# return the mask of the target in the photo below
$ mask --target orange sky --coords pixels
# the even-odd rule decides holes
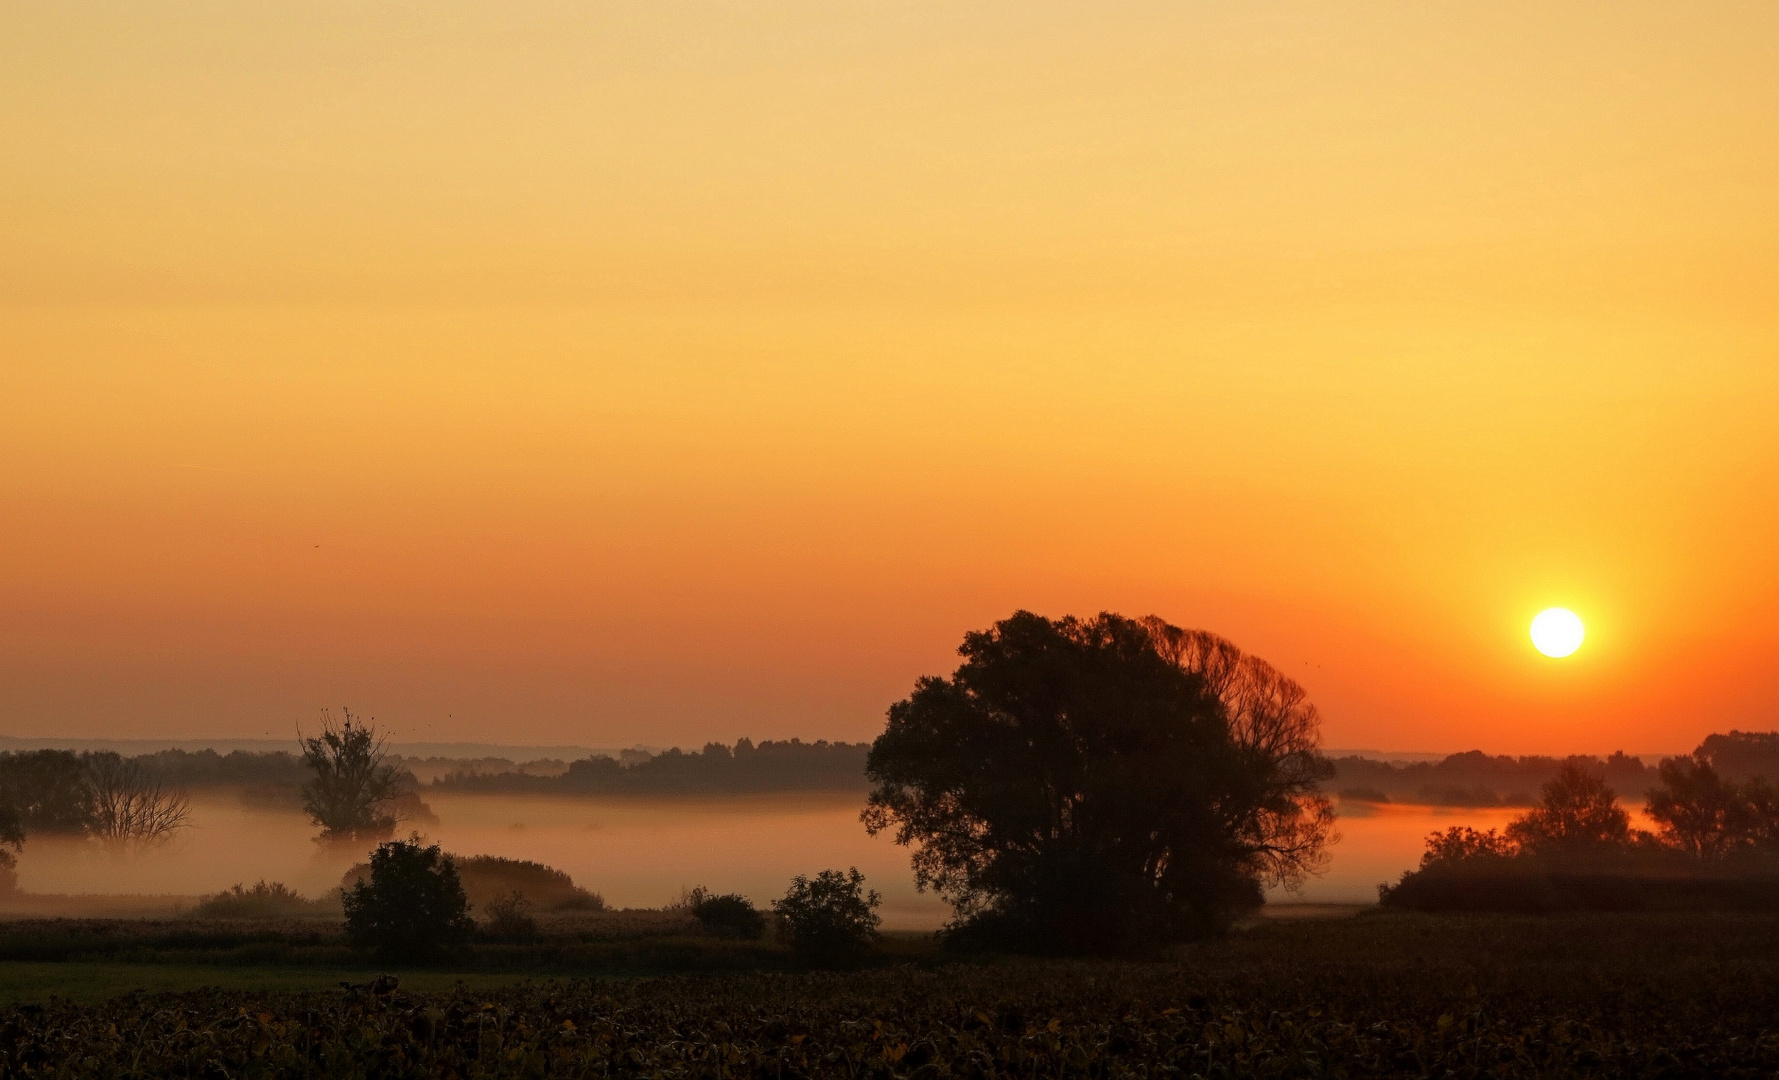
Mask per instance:
[[[1219,631],[1303,680],[1323,709],[1331,746],[1507,752],[1687,749],[1712,729],[1779,727],[1779,7],[1773,5],[813,3],[20,3],[0,9],[0,734],[282,736],[329,704],[374,714],[400,737],[609,745],[791,736],[868,739],[917,674],[950,671],[961,634],[1012,612],[1149,614]],[[1591,637],[1569,661],[1541,659],[1525,636],[1532,613],[1558,603],[1580,612]]]

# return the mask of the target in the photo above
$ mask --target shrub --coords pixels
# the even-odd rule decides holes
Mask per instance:
[[[493,901],[486,906],[487,915],[480,928],[481,934],[486,940],[508,943],[531,943],[539,937],[539,928],[536,921],[529,913],[530,905],[523,893],[515,891],[506,897]]]
[[[824,870],[813,879],[798,874],[784,897],[772,904],[779,918],[778,933],[799,961],[816,966],[843,966],[857,963],[869,955],[879,939],[877,928],[881,921],[874,910],[882,902],[877,891],[863,891],[864,875],[854,867],[847,872]]]
[[[343,897],[348,940],[357,948],[371,949],[384,958],[411,960],[424,959],[466,943],[474,928],[464,890],[454,862],[436,844],[422,847],[417,836],[407,841],[383,842],[371,856],[369,880],[360,879]]]
[[[213,918],[266,919],[337,915],[340,911],[339,903],[331,898],[308,899],[280,882],[268,883],[262,879],[249,889],[238,883],[230,889],[201,898],[193,912],[195,916]]]
[[[753,940],[761,939],[765,930],[765,918],[746,897],[739,894],[702,895],[690,910],[704,931],[719,938]]]
[[[484,909],[516,892],[522,893],[536,910],[565,910],[604,911],[606,906],[602,897],[576,885],[567,873],[537,862],[487,855],[452,857],[471,907]],[[342,885],[346,887],[368,872],[368,867],[361,863],[347,871]]]

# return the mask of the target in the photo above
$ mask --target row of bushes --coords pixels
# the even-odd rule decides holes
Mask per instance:
[[[604,911],[603,898],[575,885],[567,874],[541,864],[490,856],[454,857],[415,838],[382,844],[367,863],[348,871],[346,887],[320,899],[307,899],[281,883],[242,884],[203,899],[193,913],[201,917],[263,920],[345,915],[347,939],[353,946],[386,959],[420,961],[444,957],[472,940],[526,945],[540,938],[536,910]],[[799,961],[819,966],[850,965],[865,958],[878,940],[880,894],[864,889],[864,877],[856,868],[795,877],[785,895],[772,905],[772,923],[779,938]],[[769,917],[744,896],[700,887],[686,891],[669,909],[683,912],[714,938],[757,942],[766,935]],[[471,918],[472,909],[483,913],[479,923]]]
[[[1657,827],[1653,832],[1635,828],[1601,773],[1572,760],[1545,786],[1541,802],[1501,831],[1456,827],[1430,834],[1419,868],[1404,874],[1396,884],[1379,886],[1383,907],[1431,911],[1677,910],[1779,910],[1779,788],[1758,776],[1739,781],[1724,777],[1704,755],[1664,759],[1658,770],[1661,785],[1649,791],[1646,812]]]
[[[381,844],[371,857],[368,876],[358,880],[342,897],[350,944],[384,958],[411,962],[439,958],[468,942],[477,931],[456,862],[436,845],[424,846],[415,838]],[[780,938],[800,961],[819,966],[848,965],[865,958],[878,939],[880,895],[863,889],[864,877],[855,867],[846,873],[828,869],[812,878],[797,876],[784,896],[772,904]],[[691,895],[690,914],[718,937],[758,938],[765,930],[765,917],[743,896],[697,890]],[[515,893],[491,905],[483,933],[498,939],[520,941],[535,938],[538,931],[522,893]]]

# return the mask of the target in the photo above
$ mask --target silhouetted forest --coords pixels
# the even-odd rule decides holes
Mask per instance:
[[[1490,755],[1474,750],[1448,756],[1437,762],[1391,762],[1351,755],[1334,758],[1335,776],[1327,787],[1345,802],[1390,802],[1452,806],[1530,806],[1537,802],[1537,793],[1567,764],[1576,763],[1599,773],[1612,788],[1636,798],[1660,782],[1659,767],[1619,751],[1605,757],[1578,755],[1567,757]],[[1709,735],[1694,752],[1695,757],[1708,762],[1726,780],[1743,781],[1756,777],[1779,779],[1779,734],[1734,731]]]

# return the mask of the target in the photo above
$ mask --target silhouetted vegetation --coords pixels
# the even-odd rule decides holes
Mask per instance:
[[[452,854],[451,859],[470,903],[479,910],[513,893],[521,893],[540,910],[602,911],[606,905],[600,895],[576,885],[567,873],[538,862],[488,855],[466,856]],[[366,863],[352,866],[342,877],[342,888],[350,888],[370,873],[371,867]]]
[[[1578,761],[1567,762],[1545,787],[1541,803],[1509,825],[1503,834],[1460,827],[1430,835],[1420,868],[1406,874],[1396,885],[1379,887],[1383,906],[1430,911],[1471,910],[1515,911],[1677,909],[1769,910],[1779,908],[1779,833],[1774,788],[1760,777],[1737,784],[1722,779],[1705,758],[1666,759],[1658,770],[1663,786],[1649,791],[1648,811],[1661,828],[1657,834],[1635,829],[1602,775]]]
[[[0,801],[0,895],[13,892],[17,889],[16,854],[23,846],[25,835],[17,810],[8,802]]]
[[[1354,787],[1341,789],[1337,796],[1340,801],[1345,802],[1380,804],[1386,804],[1391,801],[1385,793],[1374,788]]]
[[[378,839],[392,834],[400,818],[391,806],[402,793],[401,774],[386,758],[384,744],[372,723],[359,722],[347,709],[338,725],[324,710],[320,735],[300,738],[304,762],[312,774],[303,787],[303,809],[322,830],[321,839]]]
[[[10,845],[16,852],[32,834],[91,836],[112,845],[136,845],[163,841],[186,824],[190,807],[183,789],[167,785],[134,760],[109,752],[74,753],[70,751],[45,750],[0,754],[0,816],[13,832],[0,836],[0,845]],[[15,862],[10,852],[0,860],[0,888],[13,881],[10,872]]]
[[[250,888],[238,883],[231,888],[202,898],[192,912],[196,917],[265,920],[337,916],[343,913],[340,902],[334,898],[308,899],[280,882],[268,883],[262,879]]]
[[[183,791],[169,788],[136,762],[107,751],[84,756],[92,794],[92,817],[87,832],[113,846],[160,843],[187,825],[190,810],[188,798]]]
[[[1732,783],[1743,782],[1760,777],[1779,784],[1779,732],[1744,732],[1733,730],[1726,734],[1716,733],[1708,736],[1694,752],[1694,757],[1712,766],[1715,771]]]
[[[876,890],[864,891],[864,875],[855,867],[846,872],[824,869],[812,879],[798,874],[784,896],[773,903],[778,935],[800,962],[817,967],[840,967],[858,964],[869,956],[878,943],[881,919],[874,911],[882,902]]]
[[[691,915],[705,932],[721,938],[744,940],[757,940],[765,936],[766,918],[746,897],[739,894],[710,894],[700,889],[690,906]]]
[[[342,895],[348,941],[355,947],[375,951],[380,957],[412,961],[431,959],[466,942],[475,928],[469,914],[469,904],[455,865],[438,845],[422,846],[417,837],[407,841],[391,841],[381,844],[371,856],[369,878],[360,880]]]
[[[301,756],[285,751],[254,752],[237,750],[224,754],[209,749],[199,750],[170,749],[135,756],[129,759],[165,783],[190,788],[215,785],[270,786],[297,790],[312,776]]]
[[[522,892],[514,892],[483,905],[484,915],[477,932],[483,940],[509,944],[527,944],[537,941],[540,931],[538,922],[531,914],[531,905]]]
[[[1221,929],[1261,904],[1264,883],[1294,883],[1323,860],[1333,810],[1317,788],[1329,770],[1315,750],[1318,718],[1299,685],[1215,635],[1106,614],[1090,621],[1018,613],[987,631],[968,634],[959,651],[966,659],[951,679],[922,677],[910,698],[891,706],[887,729],[873,745],[867,771],[876,784],[863,819],[872,833],[893,829],[898,843],[919,845],[912,857],[918,886],[936,890],[958,913],[948,933],[956,945],[1064,952],[1145,951]]]
[[[1355,756],[1332,758],[1334,786],[1384,797],[1365,801],[1472,807],[1532,805],[1536,794],[1566,762],[1573,761],[1599,772],[1617,790],[1639,791],[1655,781],[1655,771],[1638,758],[1617,752],[1606,757],[1492,756],[1476,750],[1447,756],[1438,762],[1390,762]]]
[[[41,750],[0,754],[0,799],[11,806],[26,836],[41,833],[73,835],[84,835],[93,821],[93,794],[86,766],[79,755],[70,751]]]
[[[434,782],[434,787],[477,792],[529,792],[559,794],[639,794],[738,793],[804,790],[862,790],[867,787],[864,769],[869,746],[821,740],[808,744],[797,739],[756,743],[744,737],[731,746],[713,742],[692,753],[676,748],[651,756],[635,755],[630,765],[603,755],[570,762],[563,773],[555,776],[510,772],[457,771]]]

